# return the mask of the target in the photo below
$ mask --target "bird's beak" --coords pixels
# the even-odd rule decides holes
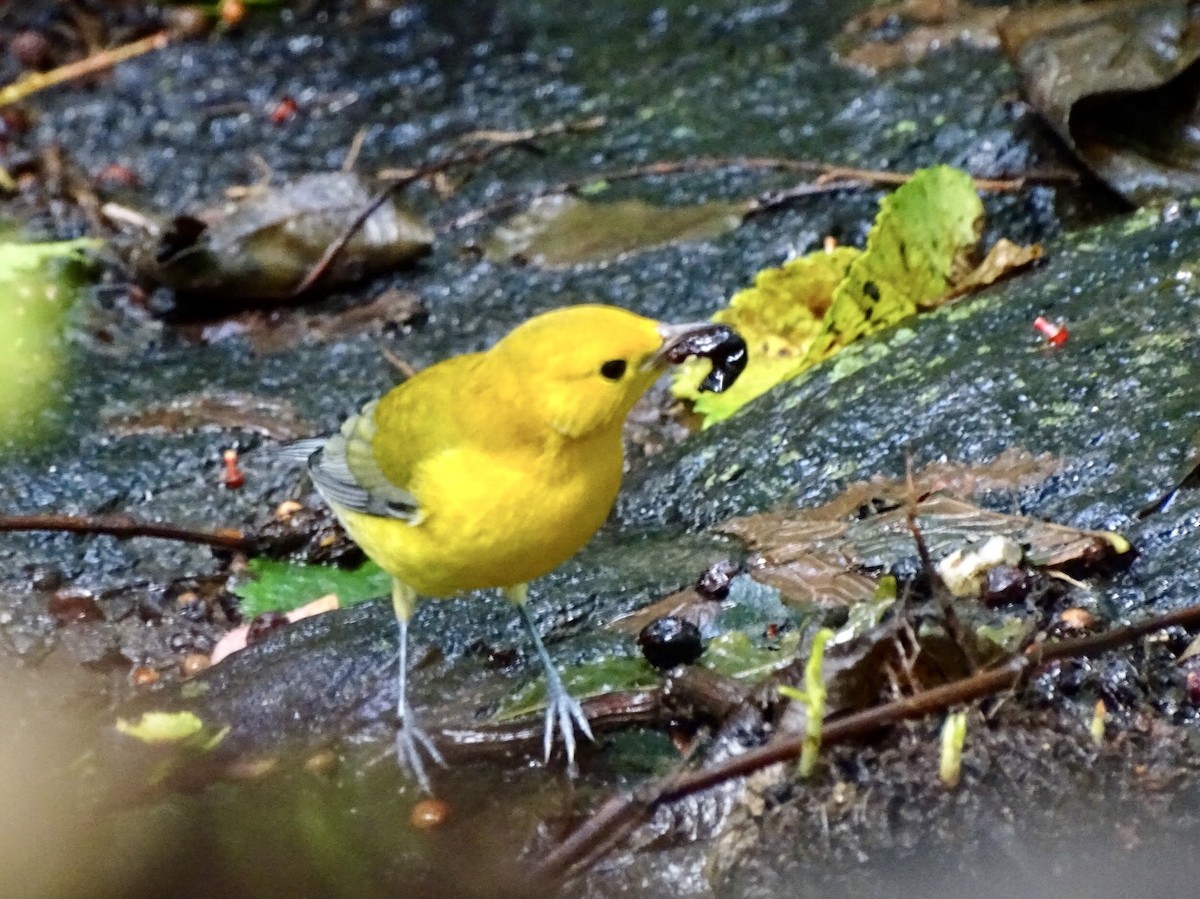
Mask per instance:
[[[713,367],[700,386],[701,391],[722,392],[734,383],[746,365],[747,357],[746,344],[740,335],[727,325],[704,321],[679,324],[659,324],[658,330],[663,340],[661,347],[644,364],[645,368],[661,369],[673,364],[678,364],[690,357],[709,358]]]

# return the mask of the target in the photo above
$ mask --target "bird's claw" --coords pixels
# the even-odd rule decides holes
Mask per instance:
[[[544,733],[543,746],[545,763],[549,763],[556,731],[561,734],[569,771],[575,772],[576,729],[590,740],[595,739],[586,716],[580,703],[569,694],[558,678],[553,678],[548,685],[547,702],[544,719]]]
[[[396,749],[398,760],[401,765],[410,769],[423,792],[432,795],[433,791],[422,758],[422,752],[432,761],[442,767],[447,767],[444,759],[429,735],[413,723],[411,714],[402,714],[399,728],[396,735]]]

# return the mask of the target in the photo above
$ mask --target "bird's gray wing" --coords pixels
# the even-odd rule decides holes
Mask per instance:
[[[374,415],[377,401],[372,401],[344,422],[339,432],[328,438],[296,441],[284,448],[279,455],[297,461],[306,460],[309,472],[318,490],[327,502],[356,512],[414,522],[420,517],[420,511],[416,498],[408,491],[387,478],[376,461],[372,445],[375,432]]]

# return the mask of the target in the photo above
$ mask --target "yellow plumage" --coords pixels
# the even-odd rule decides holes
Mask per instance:
[[[573,756],[575,728],[591,736],[580,706],[567,695],[524,606],[525,583],[552,570],[576,552],[603,523],[618,493],[623,466],[622,427],[629,410],[667,365],[687,334],[712,332],[713,326],[667,326],[614,307],[582,306],[551,311],[525,322],[486,352],[451,358],[426,369],[350,418],[335,437],[307,445],[312,479],[356,543],[394,579],[393,599],[401,630],[399,751],[428,790],[417,746],[440,762],[434,744],[414,725],[405,698],[405,628],[418,596],[438,597],[478,588],[501,588],[521,608],[547,675],[550,701],[546,715],[545,750],[549,754],[555,728],[561,732],[569,760]]]

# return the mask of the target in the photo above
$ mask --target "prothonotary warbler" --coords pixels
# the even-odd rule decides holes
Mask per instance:
[[[573,766],[577,730],[591,739],[590,726],[579,703],[569,695],[539,635],[526,604],[528,582],[554,569],[583,546],[605,520],[617,496],[623,469],[622,425],[632,406],[668,365],[691,355],[709,356],[714,363],[707,386],[718,391],[736,379],[745,361],[745,345],[731,329],[715,324],[665,325],[616,307],[589,305],[557,309],[527,320],[486,351],[449,358],[424,370],[351,416],[333,437],[297,442],[287,455],[305,458],[314,484],[353,539],[393,579],[392,600],[399,627],[399,691],[397,751],[427,793],[430,789],[421,753],[444,765],[433,740],[417,726],[406,696],[406,629],[419,597],[443,597],[473,589],[500,588],[520,611],[548,680],[543,750],[548,763],[556,729],[561,737],[569,765]]]

